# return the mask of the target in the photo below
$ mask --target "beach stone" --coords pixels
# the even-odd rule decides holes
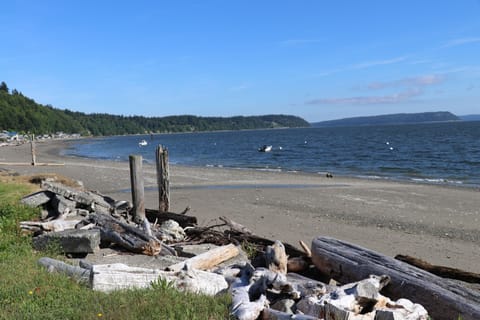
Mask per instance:
[[[55,246],[58,245],[63,252],[67,253],[84,254],[93,253],[99,250],[100,240],[100,231],[96,229],[84,230],[70,229],[72,230],[67,230],[56,232],[47,233],[33,238],[33,245],[36,250],[44,250],[51,246]]]

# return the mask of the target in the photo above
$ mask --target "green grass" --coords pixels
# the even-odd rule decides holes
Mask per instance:
[[[38,210],[25,207],[17,204],[20,197],[30,192],[32,187],[14,182],[0,182],[0,319],[181,319],[198,320],[228,319],[228,305],[231,301],[227,295],[214,298],[206,296],[179,292],[166,283],[158,282],[150,289],[145,289],[118,291],[108,294],[93,291],[65,276],[48,273],[37,265],[37,260],[42,256],[48,255],[54,258],[59,258],[55,252],[38,254],[31,248],[31,235],[22,233],[18,226],[19,221],[38,218]]]

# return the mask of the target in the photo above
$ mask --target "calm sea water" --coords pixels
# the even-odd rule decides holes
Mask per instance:
[[[208,166],[280,171],[296,171],[320,174],[331,172],[335,175],[340,175],[382,179],[406,180],[430,183],[462,185],[476,187],[480,186],[480,122],[469,122],[381,126],[287,129],[221,132],[149,135],[141,136],[119,136],[81,140],[63,153],[67,155],[122,161],[128,161],[129,154],[141,154],[147,162],[154,162],[156,145],[161,144],[168,148],[171,163],[192,166]],[[258,148],[263,145],[273,145],[272,151],[266,153],[258,152]],[[148,142],[148,146],[139,146],[138,142],[143,139]]]

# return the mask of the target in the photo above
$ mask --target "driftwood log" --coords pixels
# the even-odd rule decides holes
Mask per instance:
[[[176,272],[170,272],[154,269],[132,267],[119,263],[114,264],[102,265],[93,265],[91,272],[90,283],[93,290],[107,292],[130,288],[146,288],[158,281],[164,281],[176,288],[180,290],[210,295],[214,295],[222,291],[227,289],[228,285],[223,276],[205,271],[189,268],[185,268]]]
[[[435,320],[446,320],[457,319],[460,315],[463,320],[480,320],[480,294],[461,286],[454,282],[437,276],[402,262],[367,249],[335,239],[326,237],[318,237],[312,241],[312,261],[319,270],[342,283],[354,282],[373,274],[385,274],[391,278],[391,283],[382,290],[384,294],[393,299],[406,298],[423,305]]]
[[[122,222],[106,214],[98,213],[88,215],[89,216],[86,222],[93,223],[100,229],[102,242],[104,241],[114,243],[132,252],[139,253],[152,256],[160,254],[173,254],[172,250],[169,250],[167,246],[162,243],[142,230],[131,225]],[[162,250],[163,247],[166,250]]]
[[[71,265],[58,260],[46,257],[43,257],[38,260],[38,264],[46,268],[48,272],[55,272],[59,273],[64,274],[76,280],[80,283],[89,284],[91,274],[89,269]]]
[[[480,274],[476,273],[469,272],[462,270],[443,266],[433,265],[421,259],[414,257],[406,255],[396,255],[395,259],[402,261],[419,268],[441,277],[446,278],[460,280],[465,282],[474,283],[480,283]]]
[[[82,220],[80,219],[72,219],[68,220],[62,219],[58,219],[50,221],[43,222],[35,221],[24,221],[20,222],[20,226],[23,230],[27,230],[35,232],[56,232],[65,230],[74,229],[77,224]]]
[[[182,262],[167,267],[167,271],[178,271],[182,269],[187,265],[191,268],[199,270],[208,270],[229,259],[234,257],[238,255],[240,251],[234,244],[227,245],[212,249],[206,252],[193,257],[186,260]]]
[[[169,220],[173,220],[179,223],[182,228],[193,226],[197,224],[197,218],[193,216],[189,216],[187,215],[170,212],[160,212],[157,210],[149,209],[145,209],[146,218],[150,221],[148,222],[161,224],[163,222]]]

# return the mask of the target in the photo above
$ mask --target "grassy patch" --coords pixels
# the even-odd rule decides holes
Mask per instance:
[[[42,256],[48,255],[57,259],[54,252],[40,254],[31,249],[31,235],[22,233],[18,226],[19,221],[32,219],[38,217],[39,211],[16,204],[22,196],[34,190],[34,186],[14,181],[0,181],[0,319],[190,319],[228,319],[229,296],[213,297],[178,292],[167,284],[158,283],[149,289],[117,291],[110,294],[95,292],[65,276],[48,273],[37,265],[37,260]]]

